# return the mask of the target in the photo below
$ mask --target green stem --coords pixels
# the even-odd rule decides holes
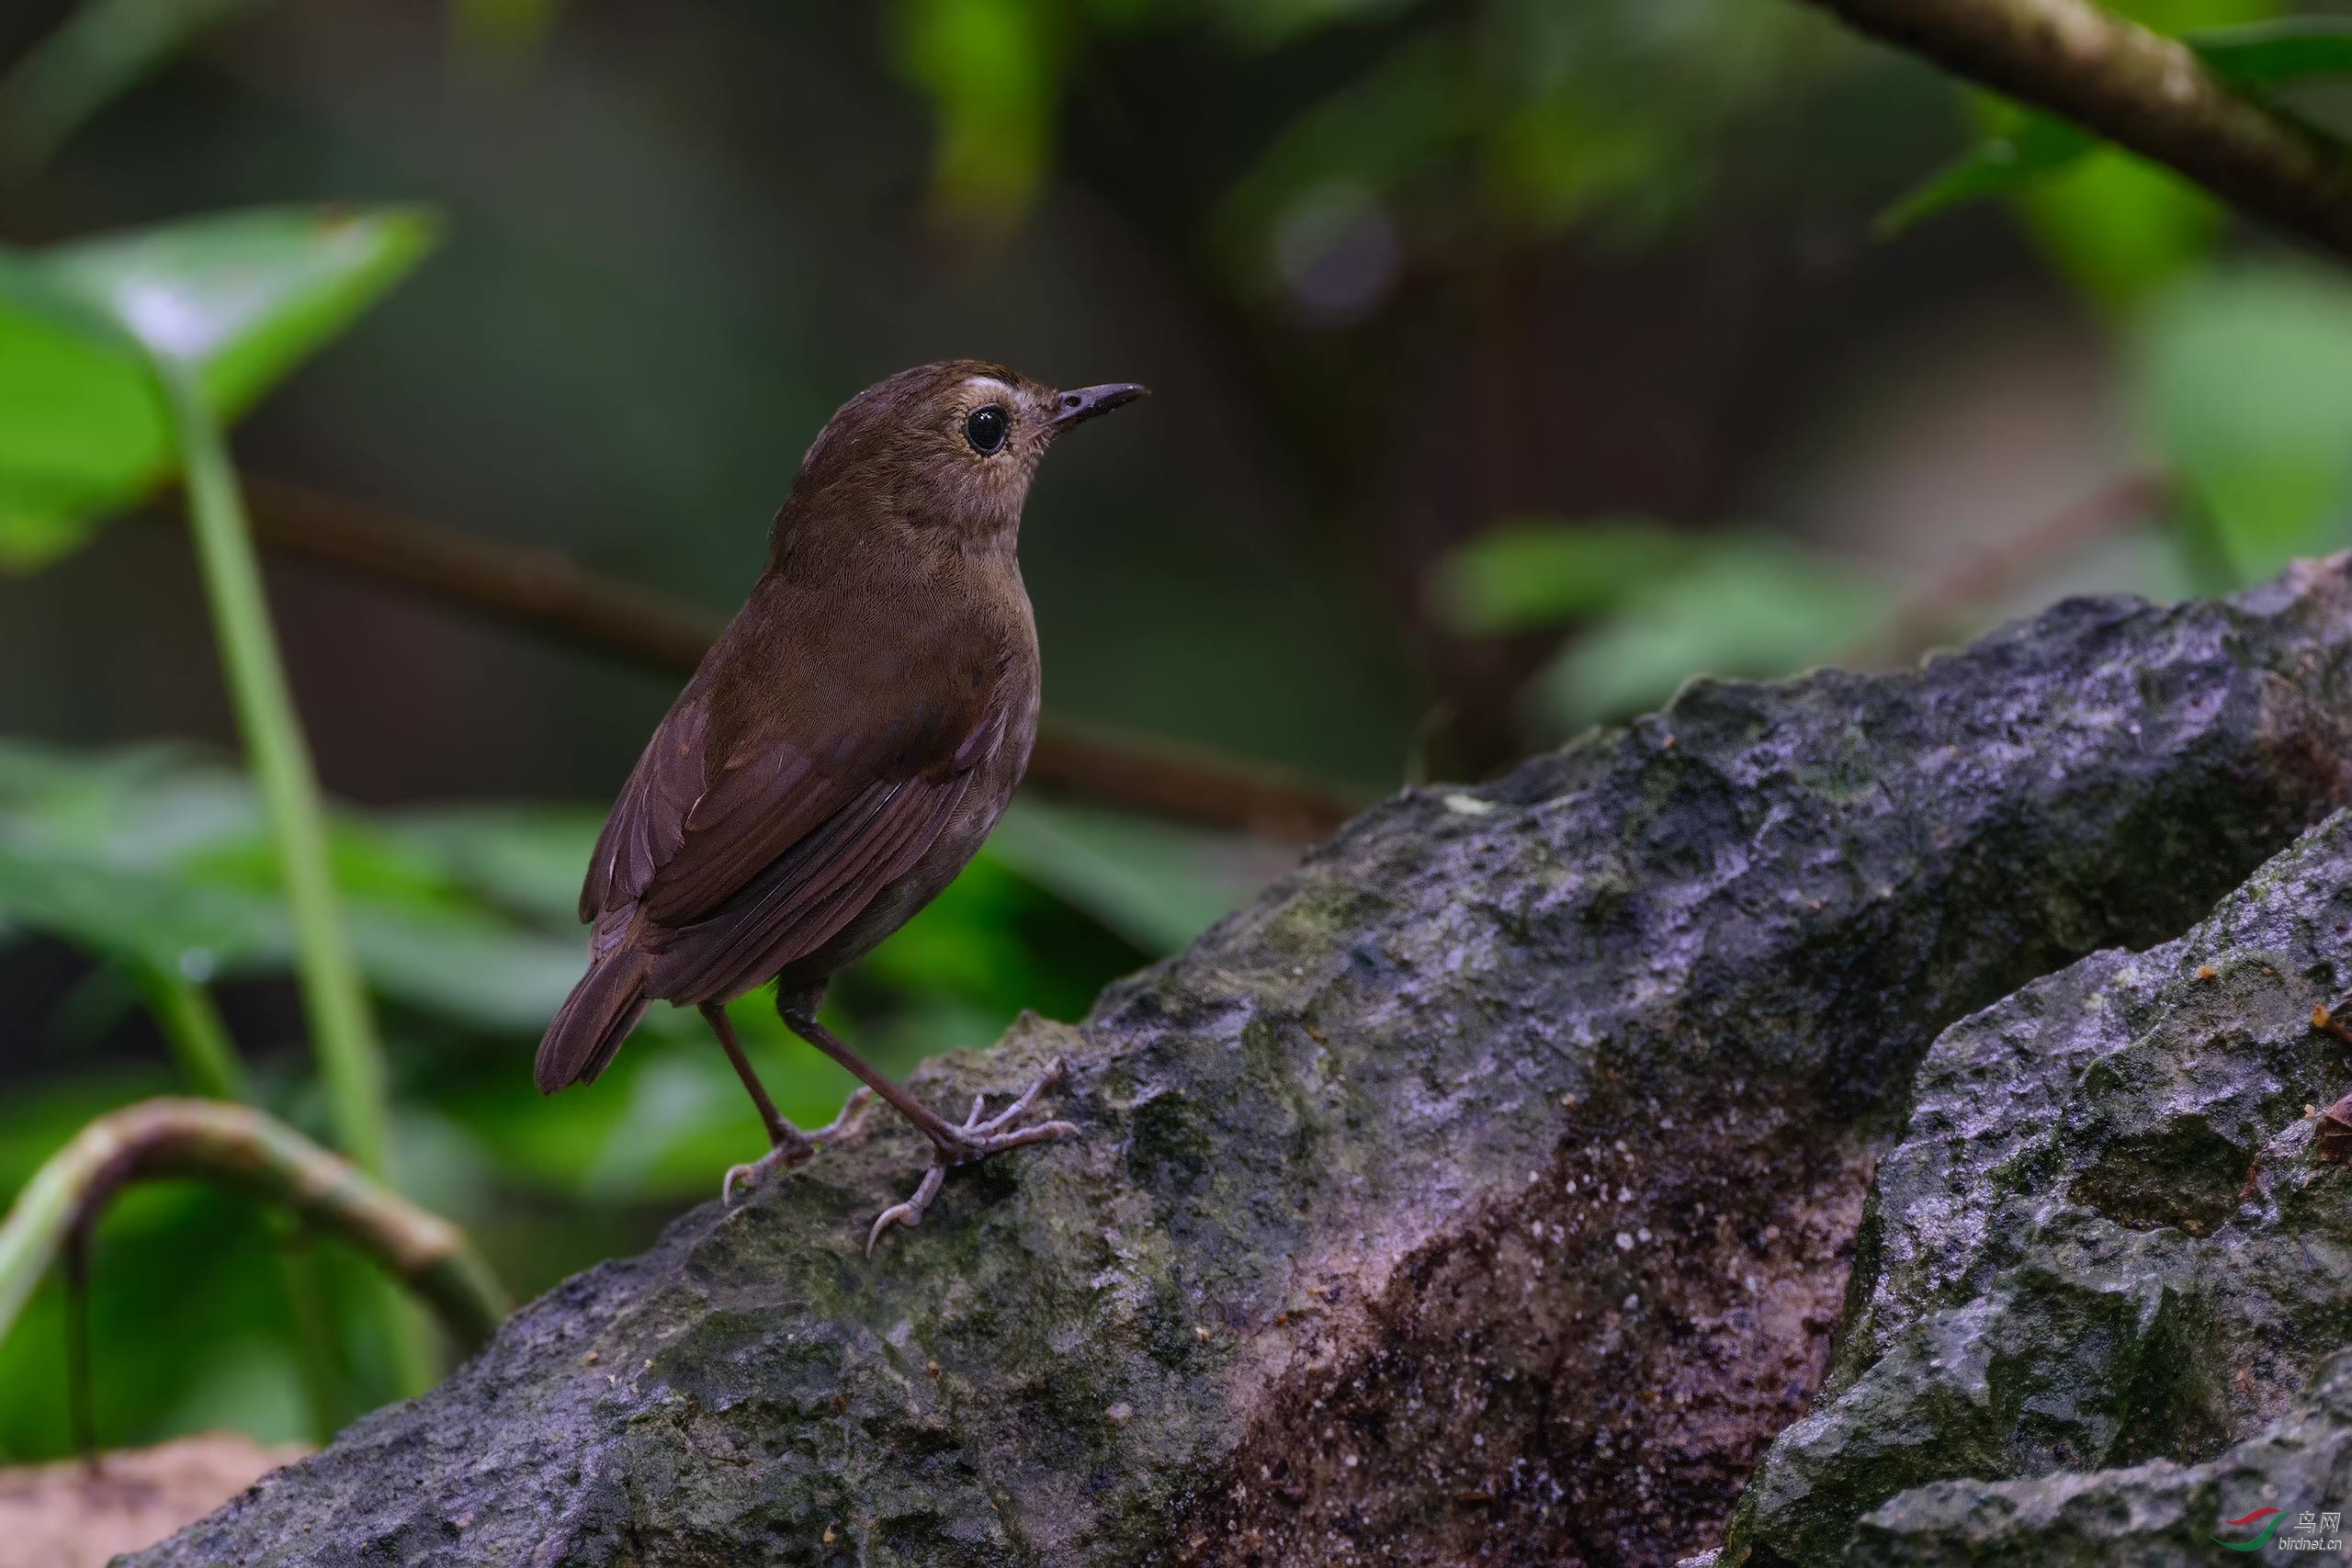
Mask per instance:
[[[279,1248],[277,1264],[295,1342],[298,1371],[309,1407],[312,1438],[322,1447],[358,1409],[341,1355],[323,1261],[312,1252]]]
[[[357,1171],[352,1164],[254,1109],[219,1101],[164,1099],[141,1102],[95,1120],[36,1171],[0,1225],[0,1337],[5,1335],[74,1227],[99,1210],[117,1189],[135,1179],[197,1179],[248,1197],[286,1206],[309,1226],[338,1235],[374,1258],[434,1309],[460,1345],[475,1345],[491,1334],[510,1309],[503,1289],[460,1231]]]
[[[251,1104],[255,1100],[246,1068],[208,989],[163,965],[134,959],[125,965],[182,1071],[196,1091],[209,1098]],[[344,1372],[323,1273],[316,1258],[282,1249],[277,1252],[277,1264],[293,1332],[298,1369],[309,1407],[313,1438],[323,1445],[356,1409]]]
[[[254,1099],[244,1067],[208,989],[159,964],[133,960],[126,967],[183,1074],[196,1092],[212,1099],[250,1102]]]
[[[298,957],[300,990],[325,1092],[329,1121],[345,1153],[368,1176],[388,1179],[390,1150],[389,1094],[383,1059],[332,874],[324,807],[277,643],[241,495],[220,431],[183,368],[159,355],[153,361],[183,466],[189,516],[233,709],[277,845]],[[392,1371],[399,1393],[413,1395],[433,1382],[432,1353],[420,1326],[401,1303],[389,1302],[386,1316]]]

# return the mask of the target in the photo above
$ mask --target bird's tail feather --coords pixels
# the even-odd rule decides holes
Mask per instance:
[[[610,1062],[649,1005],[644,989],[648,966],[643,955],[626,948],[594,963],[554,1017],[538,1048],[534,1078],[542,1094],[552,1094],[573,1084],[593,1081]]]

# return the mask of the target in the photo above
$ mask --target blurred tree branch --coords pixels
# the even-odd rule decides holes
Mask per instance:
[[[69,1235],[94,1219],[119,1189],[138,1179],[191,1179],[289,1209],[307,1225],[337,1235],[379,1262],[435,1310],[458,1343],[469,1348],[491,1335],[511,1308],[503,1289],[460,1230],[374,1181],[346,1160],[254,1108],[209,1100],[154,1099],[93,1121],[32,1176],[0,1225],[0,1334],[6,1328]]]
[[[507,546],[303,486],[247,477],[246,497],[254,536],[270,551],[328,564],[582,648],[668,672],[691,673],[718,631],[718,624],[695,609],[591,572],[560,552]],[[1048,717],[1041,728],[1026,784],[1047,794],[1197,825],[1300,843],[1326,839],[1367,802],[1356,793],[1325,780],[1194,747],[1084,727]],[[176,494],[164,507],[175,518],[184,515]]]
[[[2090,0],[1802,0],[1836,15],[1853,28],[1920,55],[2004,94],[2055,112],[2198,183],[2234,207],[2296,232],[2343,256],[2352,257],[2352,161],[2333,139],[2232,90],[2188,46],[2123,19]]]

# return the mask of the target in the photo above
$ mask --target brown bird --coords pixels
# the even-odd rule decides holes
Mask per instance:
[[[918,367],[871,387],[841,407],[810,447],[773,527],[766,564],[752,592],[664,717],[622,790],[595,848],[580,900],[581,919],[593,923],[590,968],[556,1015],[537,1051],[535,1080],[545,1094],[596,1077],[653,999],[699,1007],[758,1109],[775,1145],[763,1159],[730,1170],[723,1193],[807,1160],[842,1122],[811,1135],[780,1116],[738,1043],[722,1005],[774,979],[783,1021],[906,1116],[932,1141],[933,1154],[915,1194],[876,1218],[866,1250],[894,1224],[917,1225],[950,1167],[1076,1132],[1067,1122],[1023,1124],[1034,1098],[1058,1077],[1058,1066],[992,1118],[979,1101],[961,1125],[949,1122],[863,1060],[817,1021],[830,976],[876,947],[956,878],[998,820],[1028,764],[1039,710],[1040,666],[1033,616],[1015,552],[1023,506],[1041,457],[1069,429],[1147,394],[1126,382],[1057,391],[995,365],[961,359]]]

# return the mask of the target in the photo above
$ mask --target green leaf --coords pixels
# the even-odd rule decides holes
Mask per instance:
[[[1963,204],[2009,193],[2079,159],[2098,144],[2095,137],[2068,121],[2042,113],[2032,113],[2012,132],[1986,136],[1886,209],[1875,221],[1876,231],[1883,238],[1892,238],[1931,216]]]
[[[2291,81],[2352,73],[2352,18],[2303,17],[2191,33],[2182,39],[2215,73],[2236,88],[2264,87]]]
[[[265,209],[205,218],[119,236],[76,243],[42,254],[38,263],[62,290],[85,300],[128,327],[151,351],[195,369],[212,412],[232,418],[367,310],[430,251],[437,237],[437,220],[420,209],[322,208]]]
[[[146,367],[137,347],[105,313],[63,292],[34,260],[0,249],[0,567],[38,565],[81,542],[95,507],[135,488],[137,476],[162,470],[169,447]]]
[[[134,503],[171,476],[175,462],[162,408],[138,344],[193,369],[207,405],[224,421],[239,414],[376,300],[433,245],[436,226],[429,215],[407,209],[268,209],[197,220],[31,254],[0,250],[0,567],[34,568],[81,544],[96,518]]]
[[[247,780],[187,749],[155,747],[95,756],[15,741],[0,744],[0,923],[52,933],[103,957],[135,961],[200,980],[220,971],[277,970],[291,962],[291,942],[272,845]],[[330,846],[335,876],[348,897],[355,949],[371,987],[399,1002],[471,1027],[535,1035],[577,979],[584,953],[569,908],[554,922],[503,908],[470,881],[479,857],[442,822],[408,829],[397,818],[370,822],[344,812],[334,821]],[[549,832],[571,832],[580,815],[565,812]]]
[[[448,877],[488,904],[571,935],[579,930],[577,908],[582,876],[604,821],[604,813],[589,807],[537,806],[467,807],[406,811],[380,819],[402,842],[431,852]]]
[[[1984,139],[1885,210],[1876,223],[1881,236],[1891,236],[1953,206],[1996,196],[2016,198],[2029,227],[2064,274],[2095,299],[2120,306],[2141,299],[2203,257],[2222,227],[2221,207],[2181,178],[2060,118],[1982,92],[1971,92]],[[2273,22],[2274,0],[2116,0],[2109,8],[2157,32],[2181,36],[2226,78],[2242,86],[2319,72],[2339,45],[2339,26]]]
[[[1529,519],[1509,522],[1453,551],[1442,563],[1433,583],[1435,608],[1447,624],[1464,634],[1488,636],[1558,625],[1589,616],[1621,604],[1628,595],[1684,570],[1706,547],[1700,537],[1643,520],[1604,519],[1586,524]]]
[[[2132,346],[2132,396],[2142,423],[2168,463],[2190,482],[2208,508],[2211,546],[2242,582],[2268,577],[2291,557],[2338,548],[2352,538],[2352,286],[2331,272],[2288,266],[2246,266],[2196,280],[2157,299],[2139,324]]]
[[[1010,809],[990,839],[988,853],[1084,911],[1147,953],[1171,953],[1255,895],[1265,880],[1264,873],[1228,840],[1112,813],[1023,800]]]
[[[2120,310],[2136,305],[2201,265],[2222,231],[2227,214],[2219,202],[2169,171],[2115,147],[2103,146],[2074,164],[2014,195],[2031,233],[2062,273],[2089,299]]]
[[[1873,576],[1840,559],[1767,536],[1720,536],[1686,572],[1646,586],[1566,650],[1533,684],[1530,696],[1545,728],[1563,734],[1659,706],[1689,679],[1701,675],[1765,679],[1784,676],[1829,659],[1870,631],[1889,608],[1888,588]]]

